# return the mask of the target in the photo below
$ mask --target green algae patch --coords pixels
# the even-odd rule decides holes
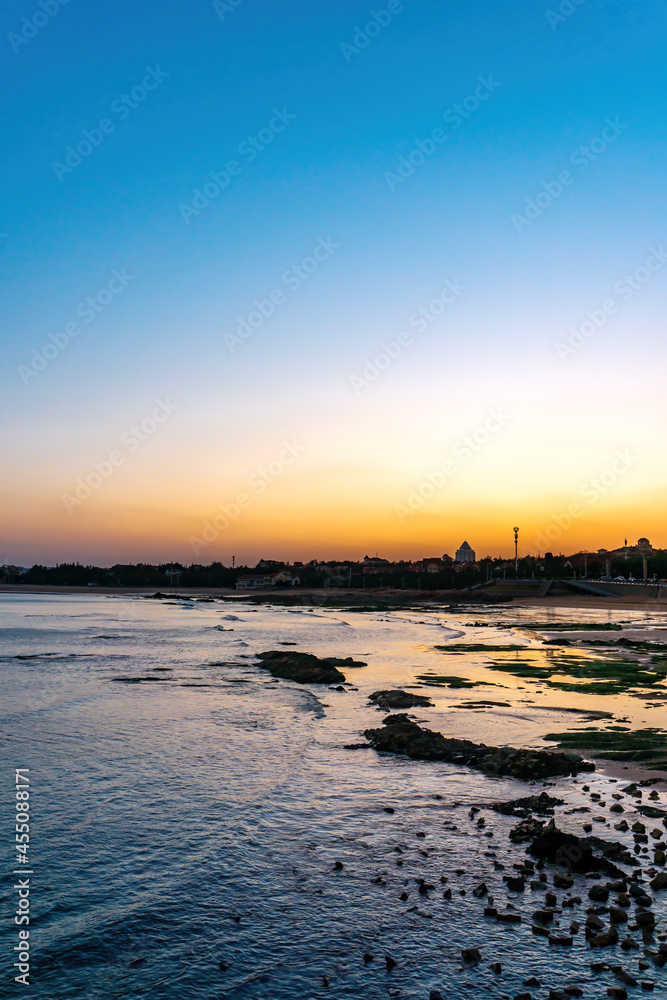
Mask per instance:
[[[563,631],[561,632],[580,631],[588,631],[592,632],[609,631],[622,631],[624,627],[622,624],[610,623],[603,623],[559,622],[548,623],[544,622],[538,623],[517,623],[516,628],[524,630],[550,632]]]
[[[419,675],[416,679],[428,685],[438,686],[442,686],[459,689],[470,688],[477,686],[487,686],[486,682],[474,681],[464,678],[456,676],[432,675]]]
[[[511,703],[503,702],[480,700],[481,701],[461,702],[455,707],[466,709],[476,710],[497,707],[505,707],[512,708]]]
[[[655,761],[667,764],[667,733],[658,729],[645,729],[625,732],[589,728],[584,730],[546,734],[543,739],[557,744],[559,750],[587,750],[611,759],[633,761]]]
[[[648,695],[667,678],[667,663],[660,662],[647,664],[638,659],[610,655],[604,658],[583,655],[579,652],[571,655],[556,654],[543,650],[534,650],[531,656],[524,655],[521,659],[501,658],[497,656],[485,666],[490,670],[507,673],[519,678],[543,682],[546,686],[556,690],[595,695],[611,695],[643,692]]]

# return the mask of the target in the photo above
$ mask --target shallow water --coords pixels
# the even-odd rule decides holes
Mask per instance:
[[[508,894],[486,851],[508,866],[522,858],[506,835],[517,820],[484,810],[485,830],[468,818],[468,807],[529,794],[530,786],[510,780],[492,780],[462,768],[379,757],[371,750],[344,750],[385,715],[368,705],[366,695],[380,687],[413,685],[424,672],[455,674],[504,686],[461,690],[426,687],[436,706],[414,713],[434,729],[487,742],[542,746],[543,733],[587,722],[553,707],[610,710],[637,725],[664,725],[665,711],[632,697],[604,698],[551,690],[487,668],[483,654],[448,655],[434,647],[463,641],[541,646],[541,636],[520,631],[521,622],[572,620],[572,611],[499,608],[432,612],[366,613],[124,598],[3,595],[0,599],[0,742],[5,770],[0,818],[3,832],[2,910],[13,912],[13,768],[31,768],[32,987],[14,985],[9,958],[17,930],[4,918],[2,996],[65,998],[233,998],[239,1000],[330,997],[426,997],[436,987],[448,998],[515,995],[529,975],[543,981],[534,998],[570,983],[579,983],[587,996],[604,996],[614,974],[593,977],[587,963],[602,958],[635,971],[641,951],[591,953],[580,932],[572,949],[558,948],[531,934],[529,915],[544,901],[538,893]],[[343,672],[359,691],[278,682],[254,666],[254,654],[282,643],[322,655],[355,656],[369,666]],[[664,615],[577,611],[576,621],[626,622],[629,636],[667,635]],[[521,925],[507,927],[485,920],[471,889],[483,878],[500,904],[509,898],[525,917]],[[550,785],[567,803],[557,811],[559,825],[578,833],[588,814],[563,815],[574,806],[591,805],[582,779]],[[455,705],[482,698],[510,702],[510,708],[471,712]],[[461,968],[460,948],[478,946],[484,959],[476,969]],[[607,800],[619,786],[600,772],[587,782]],[[667,995],[667,971],[651,968],[646,975]],[[632,844],[632,839],[599,822],[593,832]],[[417,893],[418,876],[437,886],[426,899]],[[451,881],[453,900],[442,899],[441,874]],[[151,676],[160,682],[128,683],[122,679]],[[399,963],[390,974],[384,967],[387,953]],[[664,925],[667,907],[658,899],[655,908]],[[488,970],[494,960],[504,964],[501,977]],[[581,912],[563,911],[562,928]],[[638,817],[624,799],[629,823]]]

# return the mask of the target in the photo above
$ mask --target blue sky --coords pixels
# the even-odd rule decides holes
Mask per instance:
[[[341,544],[361,546],[358,504],[389,513],[375,543],[406,552],[430,536],[431,520],[410,536],[392,530],[392,499],[431,466],[461,430],[480,422],[487,404],[512,402],[515,418],[503,441],[479,457],[480,482],[510,461],[512,486],[499,497],[516,508],[516,476],[531,504],[562,503],[615,448],[635,443],[646,455],[630,502],[621,489],[610,501],[609,524],[636,519],[662,488],[659,371],[664,362],[664,275],[659,270],[582,349],[564,361],[554,349],[603,302],[623,275],[639,267],[664,236],[664,8],[651,0],[546,4],[417,0],[388,4],[244,1],[220,16],[213,3],[87,5],[69,0],[24,45],[10,40],[57,3],[11,0],[2,13],[5,172],[0,207],[4,416],[16,426],[6,451],[8,522],[0,543],[15,562],[29,562],[46,548],[51,558],[168,555],[185,559],[189,530],[286,437],[302,434],[310,454],[290,488],[282,482],[233,541],[252,556],[254,539],[282,524],[287,537],[301,496],[326,551],[330,484],[346,475],[351,492],[341,500],[351,527]],[[61,494],[164,394],[179,402],[177,412],[130,466],[92,498],[78,520],[62,509]],[[362,393],[350,381],[448,280],[467,286],[459,301]],[[321,238],[339,245],[248,340],[231,352],[225,337],[274,289],[287,290],[281,276],[310,256]],[[114,269],[133,278],[34,378],[19,372],[76,314],[80,302],[106,288]],[[241,167],[229,186],[186,224],[181,207],[232,159]],[[519,234],[510,219],[568,168],[573,182]],[[448,138],[394,191],[386,177],[439,127]],[[70,174],[53,167],[104,118],[114,127]],[[474,94],[481,78],[495,80],[495,89],[457,130],[442,121],[445,112]],[[582,170],[570,158],[603,134],[608,118],[619,124],[618,136]],[[469,498],[439,495],[430,514],[462,526]],[[287,114],[289,122],[250,162],[238,148]],[[141,525],[153,512],[162,527],[145,547],[128,525],[141,507]],[[629,420],[614,406],[602,430],[594,399],[603,384],[606,398],[631,409]],[[160,83],[121,113],[122,96],[141,84],[150,68]],[[387,23],[356,53],[347,48],[375,17]],[[482,540],[497,543],[492,525]]]

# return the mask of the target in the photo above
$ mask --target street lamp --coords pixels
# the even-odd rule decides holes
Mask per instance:
[[[513,527],[514,534],[515,550],[515,573],[517,579],[518,577],[518,541],[519,527]]]

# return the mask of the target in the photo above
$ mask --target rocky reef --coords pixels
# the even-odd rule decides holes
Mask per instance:
[[[441,734],[421,727],[404,714],[389,716],[383,720],[383,728],[366,730],[364,734],[373,748],[378,752],[404,755],[416,760],[437,761],[467,766],[491,776],[516,778],[525,781],[532,781],[559,776],[573,775],[583,771],[594,771],[596,766],[575,755],[509,747],[492,747],[463,739],[447,738]]]
[[[369,696],[369,700],[380,708],[389,710],[416,707],[432,707],[432,702],[428,697],[417,695],[401,690],[383,690],[374,692]]]
[[[345,682],[345,677],[338,667],[359,667],[367,665],[350,657],[345,659],[333,657],[321,659],[313,654],[287,650],[278,651],[274,650],[258,654],[259,666],[270,672],[273,677],[290,680],[301,683],[331,684]]]

